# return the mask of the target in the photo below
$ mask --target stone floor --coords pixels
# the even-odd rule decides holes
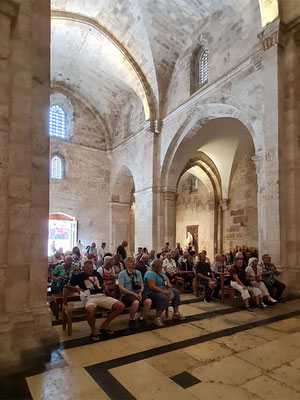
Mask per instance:
[[[49,359],[40,372],[26,375],[22,390],[16,394],[0,391],[0,398],[60,400],[127,399],[155,400],[166,399],[195,399],[216,400],[220,399],[257,400],[262,399],[295,400],[300,398],[300,299],[294,300],[251,313],[216,302],[208,304],[196,301],[194,297],[184,294],[181,310],[187,317],[186,321],[166,321],[165,328],[158,328],[150,323],[153,315],[149,315],[149,326],[130,332],[127,327],[128,315],[120,316],[111,327],[116,331],[113,337],[105,337],[97,344],[88,344],[89,330],[86,321],[75,323],[72,337],[67,337],[60,324],[54,327],[60,335],[61,342],[56,349],[52,346],[52,353],[58,355]]]

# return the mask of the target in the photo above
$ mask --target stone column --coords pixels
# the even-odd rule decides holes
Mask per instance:
[[[114,201],[109,202],[110,208],[110,212],[111,220],[110,224],[111,228],[110,231],[111,235],[110,240],[110,247],[109,247],[112,252],[115,252],[118,245],[121,244],[122,240],[129,240],[130,210],[131,203],[129,203]]]
[[[26,0],[19,1],[11,0],[2,0],[0,4],[0,81],[1,85],[0,96],[1,171],[1,211],[6,210],[1,222],[0,277],[1,281],[0,290],[1,318],[6,321],[6,331],[0,327],[0,345],[1,349],[0,360],[5,360],[5,369],[17,362],[21,353],[25,350],[41,346],[42,341],[53,338],[52,334],[51,313],[46,304],[47,266],[48,217],[49,153],[48,120],[50,75],[50,6],[48,1]]]
[[[300,296],[300,287],[299,285],[300,277],[300,211],[299,207],[300,197],[300,93],[300,15],[295,15],[296,9],[294,13],[295,19],[287,24],[282,23],[280,31],[280,46],[278,54],[279,74],[279,145],[280,151],[279,156],[280,178],[279,182],[280,190],[280,213],[281,235],[281,264],[283,268],[282,277],[287,285],[287,291],[294,295]]]
[[[278,183],[279,177],[278,154],[278,59],[277,55],[278,39],[279,20],[277,19],[266,27],[260,35],[263,50],[262,55],[262,78],[264,86],[264,105],[263,134],[262,152],[257,153],[255,160],[257,168],[259,162],[258,185],[258,216],[259,248],[260,256],[264,253],[270,253],[276,265],[280,263],[280,231],[279,208],[279,187]]]
[[[165,233],[164,238],[164,242],[170,242],[170,248],[174,248],[176,240],[176,198],[177,190],[174,188],[163,188],[164,214],[164,227],[165,227],[164,231]]]
[[[223,253],[224,251],[224,244],[223,246],[224,240],[224,213],[228,208],[229,201],[227,198],[219,201],[218,214],[218,236],[217,247],[215,250],[215,255],[218,251],[218,253]]]
[[[140,246],[147,247],[149,251],[153,248],[154,244],[154,237],[156,230],[156,222],[153,217],[154,213],[153,206],[155,196],[153,187],[139,190],[134,193],[135,199],[135,244],[136,248]]]

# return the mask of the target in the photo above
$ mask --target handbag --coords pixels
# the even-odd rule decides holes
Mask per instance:
[[[167,283],[166,281],[164,285],[166,290],[170,290],[170,294],[168,295],[166,296],[168,296],[168,300],[170,301],[174,299],[174,293],[172,289],[173,288],[168,287]]]

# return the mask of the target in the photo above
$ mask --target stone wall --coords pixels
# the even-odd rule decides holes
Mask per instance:
[[[232,178],[229,194],[229,202],[228,209],[224,213],[224,234],[223,247],[225,251],[229,251],[230,248],[237,246],[245,245],[249,247],[258,247],[257,205],[257,182],[255,166],[250,157],[254,155],[250,151],[243,159],[238,166]]]
[[[85,246],[93,241],[99,245],[102,241],[109,242],[109,206],[110,174],[110,162],[108,154],[105,150],[106,146],[105,130],[96,112],[80,99],[66,90],[59,89],[66,96],[73,106],[73,134],[70,140],[62,140],[52,137],[50,141],[50,154],[60,154],[65,162],[65,176],[61,179],[50,179],[50,212],[60,212],[68,214],[78,219],[78,237]]]
[[[198,190],[190,193],[190,182],[192,175],[187,171],[181,178],[178,186],[176,206],[176,241],[180,242],[183,248],[186,237],[186,227],[190,225],[198,225],[198,250],[204,249],[207,250],[209,258],[213,257],[214,239],[214,196],[213,192],[208,190],[204,184],[198,179]]]

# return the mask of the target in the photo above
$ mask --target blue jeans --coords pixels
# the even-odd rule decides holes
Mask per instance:
[[[148,296],[152,301],[152,308],[154,308],[158,310],[159,311],[163,311],[166,307],[169,301],[169,299],[167,295],[163,293],[152,291],[148,294]],[[174,292],[174,297],[171,302],[173,307],[178,307],[180,303],[180,293],[177,289],[173,288],[170,289]]]

